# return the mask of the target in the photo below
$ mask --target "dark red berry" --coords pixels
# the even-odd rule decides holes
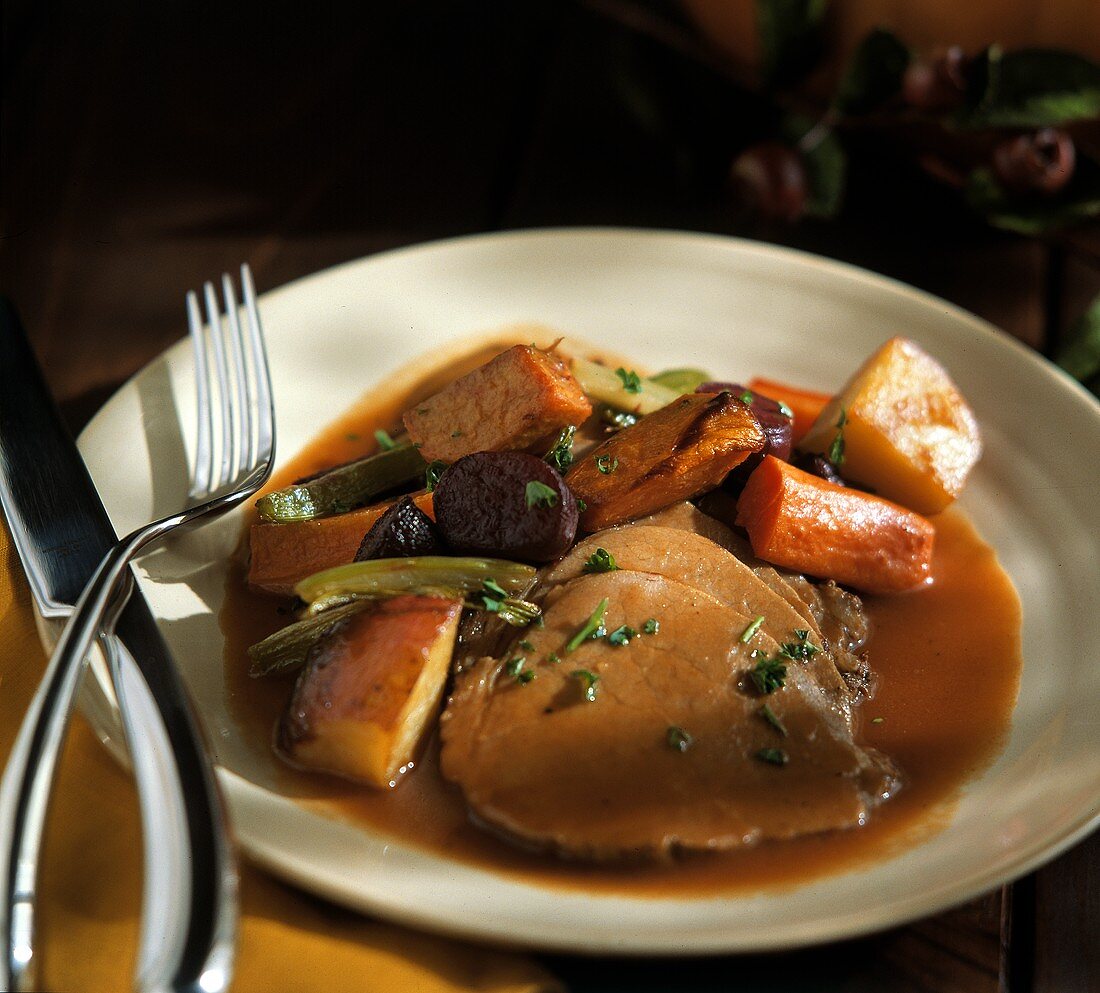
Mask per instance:
[[[750,147],[735,159],[731,168],[731,180],[739,196],[749,207],[762,216],[793,222],[801,217],[805,210],[808,193],[808,174],[802,157],[796,150],[777,142],[766,142]]]
[[[927,59],[917,59],[909,65],[903,77],[902,96],[906,104],[922,111],[946,111],[958,107],[965,99],[967,84],[967,73],[971,60],[960,47],[954,46]]]
[[[992,161],[994,172],[1001,183],[1009,192],[1020,195],[1033,194],[1048,196],[1057,193],[1070,181],[1074,172],[1076,155],[1073,141],[1067,133],[1053,128],[1045,128],[1036,132],[1018,135],[1001,141],[994,149]]]

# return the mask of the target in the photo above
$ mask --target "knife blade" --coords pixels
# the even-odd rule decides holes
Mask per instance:
[[[131,573],[132,592],[117,616],[115,632],[125,650],[119,652],[120,699],[141,805],[145,855],[142,922],[136,980],[139,989],[218,990],[229,984],[236,934],[236,866],[226,838],[225,814],[199,726],[169,650]],[[48,621],[65,618],[104,554],[117,539],[90,475],[53,402],[13,306],[0,297],[0,502],[39,610]],[[33,917],[33,891],[9,920],[1,921],[6,950],[13,947],[9,939]],[[29,961],[0,962],[0,988],[5,970],[33,982]],[[7,888],[19,884],[18,867],[4,858],[0,870],[7,878],[1,915],[6,916]],[[26,932],[22,958],[32,957],[31,932]]]

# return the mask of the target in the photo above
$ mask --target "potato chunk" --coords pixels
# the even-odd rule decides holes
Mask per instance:
[[[329,772],[384,788],[398,785],[401,772],[414,757],[418,745],[439,707],[448,674],[463,601],[405,594],[385,601],[342,622],[312,650],[277,732],[277,746],[282,755],[297,766]]]
[[[650,513],[718,486],[729,471],[750,455],[763,449],[766,435],[749,407],[728,392],[716,394],[688,394],[616,434],[575,463],[565,478],[576,497],[587,505],[581,516],[581,528],[586,531],[595,531]]]
[[[843,476],[924,515],[940,512],[960,494],[969,473],[980,456],[981,444],[976,418],[943,367],[912,341],[899,337],[889,341],[873,354],[833,400],[826,406],[799,446],[804,450],[828,454],[840,430],[843,440]],[[842,429],[838,427],[843,412],[845,422]]]
[[[564,426],[581,424],[591,413],[591,405],[570,372],[556,354],[517,344],[404,413],[403,420],[413,442],[419,445],[421,455],[428,461],[439,460],[450,463],[466,455],[482,451],[526,450],[538,444],[547,445]]]

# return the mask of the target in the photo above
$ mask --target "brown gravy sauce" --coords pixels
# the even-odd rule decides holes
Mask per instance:
[[[471,825],[458,790],[441,778],[435,736],[398,788],[383,793],[320,774],[284,769],[285,792],[306,806],[374,829],[426,850],[541,885],[656,897],[699,897],[790,887],[878,861],[924,840],[947,824],[962,786],[994,760],[1008,733],[1021,673],[1021,605],[1011,581],[963,513],[953,508],[936,518],[934,581],[927,587],[901,596],[864,598],[874,630],[867,649],[878,683],[876,695],[860,707],[860,740],[890,755],[904,773],[904,788],[874,813],[865,827],[761,845],[726,854],[692,855],[654,866],[596,867],[569,863],[521,851]],[[555,337],[535,326],[466,345],[437,359],[427,371],[422,361],[402,371],[318,436],[271,484],[272,489],[315,471],[374,451],[374,429],[395,430],[402,410],[516,341],[550,342]],[[247,590],[242,554],[230,570],[221,622],[226,641],[225,670],[230,704],[243,732],[256,742],[266,742],[291,693],[293,678],[250,679],[245,648],[288,622],[283,602]]]

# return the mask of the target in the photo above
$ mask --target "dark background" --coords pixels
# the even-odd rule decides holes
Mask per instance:
[[[77,430],[118,385],[183,333],[183,291],[247,260],[262,291],[338,262],[392,247],[460,233],[537,226],[605,224],[715,231],[763,238],[850,261],[942,295],[1049,353],[1100,286],[1100,276],[1085,254],[991,231],[901,156],[865,137],[856,147],[845,208],[836,221],[767,227],[745,217],[732,202],[725,180],[731,155],[761,133],[760,107],[697,64],[622,23],[615,5],[575,2],[334,4],[5,2],[0,10],[3,91],[0,118],[0,290],[16,299],[54,392]],[[1095,837],[1045,870],[962,908],[884,935],[790,955],[642,965],[557,958],[547,961],[576,990],[794,990],[1079,991],[1100,989],[1100,845]]]

